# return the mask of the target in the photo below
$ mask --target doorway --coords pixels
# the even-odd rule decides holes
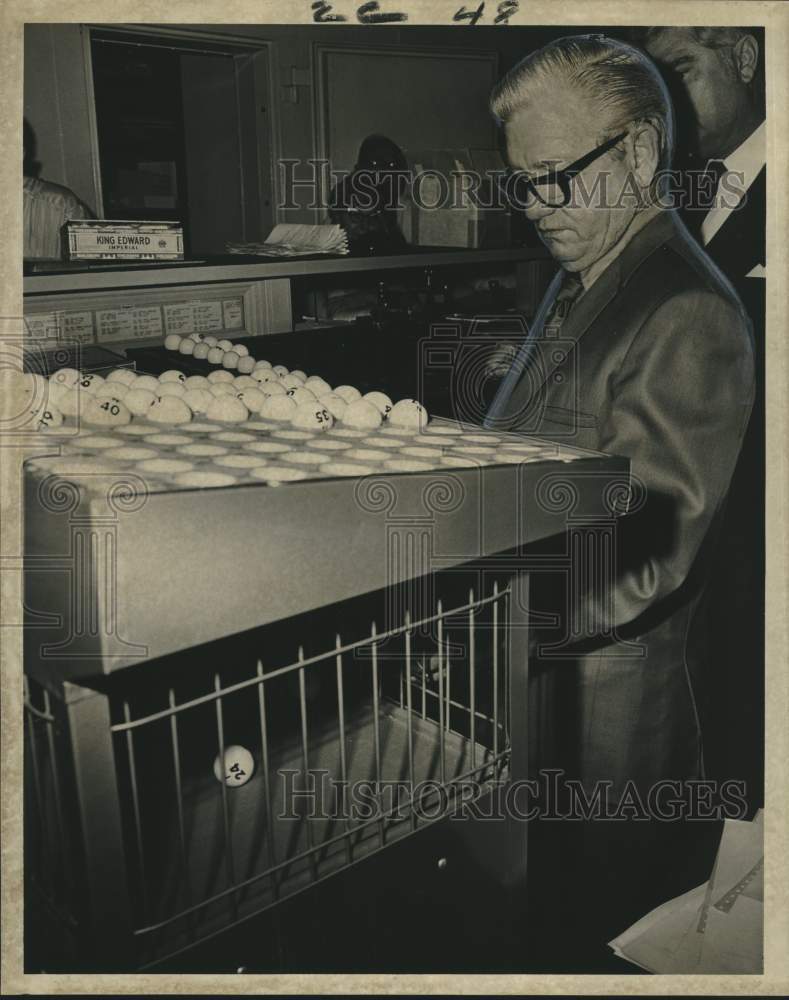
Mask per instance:
[[[105,218],[182,222],[187,257],[224,255],[227,242],[263,241],[273,226],[271,148],[268,108],[268,51],[264,48],[96,29],[90,33],[101,181]]]

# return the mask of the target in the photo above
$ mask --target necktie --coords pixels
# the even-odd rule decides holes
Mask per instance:
[[[483,423],[487,427],[495,426],[496,421],[501,418],[506,405],[532,357],[537,343],[543,336],[556,337],[573,305],[583,290],[583,286],[579,278],[561,270],[552,281],[540,305],[529,332],[522,345],[509,371],[502,381]]]
[[[693,175],[687,175],[685,180],[684,203],[683,219],[692,233],[698,237],[703,222],[708,212],[714,207],[721,177],[728,171],[725,162],[719,159],[711,159],[706,164],[704,170],[696,174],[695,184]]]

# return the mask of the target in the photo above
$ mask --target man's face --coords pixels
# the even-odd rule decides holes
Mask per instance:
[[[670,28],[660,32],[647,41],[646,47],[649,54],[687,94],[695,120],[695,128],[690,130],[690,138],[700,155],[706,157],[724,156],[728,151],[729,136],[735,131],[738,117],[747,98],[747,89],[725,51],[705,47],[698,42],[690,29]]]
[[[619,239],[629,224],[636,210],[634,199],[626,196],[617,204],[622,191],[632,190],[632,180],[628,186],[628,159],[612,150],[591,163],[572,184],[582,184],[586,192],[594,192],[596,184],[604,180],[607,197],[595,196],[586,206],[586,200],[577,198],[565,207],[551,208],[533,200],[525,207],[526,216],[536,225],[540,237],[553,257],[568,271],[583,273],[606,253]],[[555,168],[564,168],[599,145],[605,120],[603,114],[581,95],[564,92],[561,101],[554,95],[538,93],[534,99],[513,115],[505,127],[508,157],[511,167],[535,177]]]

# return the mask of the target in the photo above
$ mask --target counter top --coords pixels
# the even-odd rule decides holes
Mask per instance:
[[[407,252],[382,256],[331,256],[272,259],[235,255],[177,262],[97,263],[74,265],[53,263],[44,271],[24,276],[23,288],[25,296],[63,292],[120,289],[150,286],[179,285],[298,277],[316,275],[473,264],[515,263],[548,258],[543,247],[532,247],[496,249],[420,248],[411,247]]]

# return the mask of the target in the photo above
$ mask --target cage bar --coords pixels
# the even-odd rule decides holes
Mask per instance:
[[[234,891],[236,884],[229,807],[225,777],[225,754],[226,748],[224,732],[223,701],[221,696],[215,701],[216,713],[217,737],[219,749],[219,779],[221,798],[224,836],[226,852],[225,865],[228,881]],[[238,905],[235,891],[231,892],[229,896],[234,923],[238,917]],[[217,692],[221,692],[221,679],[219,673],[214,673],[214,685]]]

